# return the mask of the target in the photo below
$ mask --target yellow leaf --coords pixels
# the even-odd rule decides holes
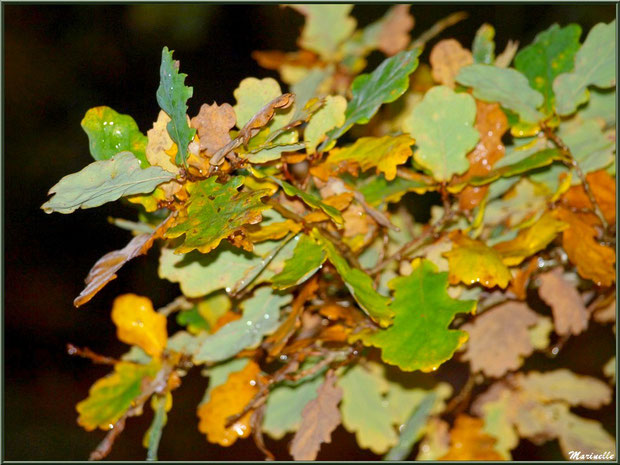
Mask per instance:
[[[179,173],[179,169],[172,160],[176,154],[176,149],[171,157],[168,152],[175,145],[173,141],[170,137],[167,130],[167,125],[171,120],[165,111],[161,110],[156,121],[151,129],[147,133],[148,141],[146,149],[146,158],[152,166],[158,166],[170,172],[177,174]]]
[[[484,460],[489,460],[494,461],[503,460],[503,458],[495,449],[496,439],[487,434],[483,431],[484,423],[482,419],[472,417],[462,414],[456,418],[454,426],[450,433],[450,440],[451,444],[449,452],[438,460],[446,460],[457,461],[465,460],[469,461]]]
[[[246,234],[249,240],[254,243],[262,242],[268,240],[275,240],[283,238],[290,232],[296,233],[301,230],[301,225],[292,220],[288,219],[283,222],[273,223],[266,226],[259,225],[250,225],[246,227]]]
[[[252,399],[258,391],[258,378],[260,374],[260,368],[255,362],[251,361],[240,371],[230,374],[226,382],[213,389],[210,394],[209,401],[200,405],[197,412],[200,421],[198,428],[200,432],[206,434],[209,442],[215,443],[225,446],[230,446],[235,443],[238,438],[248,437],[251,431],[250,421],[251,413],[250,411],[230,426],[226,427],[227,420],[230,416],[240,413],[243,409]]]
[[[503,262],[508,266],[514,266],[518,265],[526,258],[545,248],[550,242],[554,240],[558,233],[566,229],[568,224],[558,220],[550,213],[546,212],[540,219],[529,228],[521,230],[515,238],[509,241],[498,243],[493,247],[502,257]]]
[[[488,287],[498,286],[505,289],[512,277],[511,273],[503,262],[499,253],[493,249],[488,247],[483,243],[477,240],[473,240],[459,232],[451,233],[451,238],[453,245],[452,250],[443,254],[448,259],[450,270],[449,278],[451,284],[456,284],[462,282],[468,285],[478,283]]]
[[[166,318],[155,311],[151,302],[148,298],[132,294],[125,294],[116,298],[113,305],[112,314],[112,319],[117,327],[117,336],[119,340],[131,345],[136,345],[142,348],[148,354],[155,357],[159,357],[166,345],[167,339]]]

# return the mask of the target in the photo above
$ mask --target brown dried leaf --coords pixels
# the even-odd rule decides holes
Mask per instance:
[[[616,258],[614,249],[600,244],[596,241],[597,232],[594,226],[599,222],[594,214],[574,213],[565,208],[558,208],[553,212],[559,219],[569,224],[569,228],[563,231],[563,247],[572,263],[576,265],[578,273],[585,279],[589,279],[599,286],[610,286],[615,280],[615,265]]]
[[[445,39],[437,43],[433,48],[430,54],[429,60],[432,67],[432,74],[435,81],[452,88],[455,88],[455,78],[461,68],[468,65],[473,64],[473,57],[470,51],[462,47],[460,43],[453,39]]]
[[[389,56],[393,55],[405,49],[411,40],[409,33],[414,26],[414,18],[409,13],[410,5],[404,4],[400,4],[395,6],[390,10],[389,15],[385,20],[382,25],[378,40],[379,50]]]
[[[211,105],[203,104],[198,115],[191,119],[191,126],[197,129],[197,133],[200,140],[200,150],[206,151],[207,155],[211,156],[218,150],[232,141],[228,132],[236,125],[236,116],[233,107],[227,103],[218,106],[215,102]]]
[[[270,122],[274,115],[276,109],[285,109],[291,106],[295,100],[294,94],[286,93],[275,98],[267,104],[246,123],[240,131],[238,136],[242,139],[244,145],[247,145],[250,139],[260,131],[265,126]]]
[[[588,308],[593,320],[601,324],[606,323],[615,323],[616,319],[616,302],[614,294],[611,294],[604,299],[593,302]]]
[[[482,372],[489,377],[502,377],[506,372],[518,369],[523,364],[523,358],[532,354],[534,350],[532,346],[528,328],[535,325],[539,320],[538,314],[530,309],[526,304],[518,302],[507,302],[485,312],[476,318],[473,323],[464,324],[461,328],[469,333],[469,337],[463,359],[470,361],[472,372]]]
[[[472,417],[462,414],[456,418],[454,426],[450,433],[451,440],[451,444],[449,452],[438,460],[468,460],[472,461],[483,460],[503,460],[503,458],[494,448],[496,441],[497,440],[483,431],[484,423],[482,419]]]
[[[291,443],[290,452],[295,460],[315,460],[319,451],[321,444],[331,442],[331,434],[341,422],[341,417],[338,405],[342,397],[342,389],[336,385],[337,378],[331,370],[327,375],[325,381],[318,389],[318,397],[307,404],[302,411],[302,422]]]
[[[287,53],[280,51],[269,50],[265,51],[254,51],[251,56],[262,68],[273,70],[278,70],[284,65],[306,68],[312,68],[315,64],[321,64],[317,54],[307,50],[302,50],[295,52]]]
[[[581,296],[572,284],[563,279],[561,268],[554,269],[539,276],[540,283],[539,294],[542,299],[551,307],[554,319],[554,324],[556,329],[556,333],[560,335],[577,335],[587,329],[589,314],[582,300]]]
[[[162,222],[152,234],[147,233],[136,236],[122,249],[113,251],[108,253],[99,259],[91,269],[85,280],[86,286],[74,301],[74,306],[78,307],[88,302],[110,281],[117,277],[116,272],[128,261],[138,256],[145,254],[152,246],[155,240],[162,237],[164,233],[170,224],[173,217],[172,215]]]
[[[470,163],[470,169],[462,176],[457,176],[454,182],[458,183],[465,182],[473,177],[484,176],[490,173],[494,164],[499,160],[504,157],[505,151],[501,138],[508,129],[508,122],[506,116],[497,103],[487,103],[480,101],[476,101],[477,109],[475,126],[480,135],[480,140],[474,150],[467,155]],[[477,206],[486,195],[489,186],[467,186],[459,195],[459,205],[461,209],[470,210]]]

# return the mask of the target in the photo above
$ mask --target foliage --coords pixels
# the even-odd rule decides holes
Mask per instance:
[[[571,450],[595,454],[615,453],[615,441],[602,424],[570,409],[599,409],[613,401],[615,354],[608,354],[599,380],[559,366],[540,372],[527,363],[534,353],[556,355],[564,342],[596,325],[615,323],[615,80],[615,22],[595,25],[581,44],[581,26],[554,24],[518,52],[514,42],[496,56],[493,26],[482,24],[470,49],[453,39],[440,40],[430,51],[430,66],[418,62],[425,43],[461,17],[448,18],[413,42],[409,34],[414,22],[407,5],[393,6],[381,19],[359,30],[350,5],[292,5],[306,20],[295,52],[259,51],[254,56],[262,66],[278,71],[289,93],[273,78],[246,77],[234,92],[235,102],[205,105],[190,119],[187,102],[193,93],[170,50],[163,48],[157,101],[162,109],[145,137],[132,118],[105,107],[90,108],[82,121],[95,162],[53,186],[43,211],[65,213],[125,198],[141,210],[138,222],[123,222],[136,235],[124,248],[108,253],[95,264],[75,305],[87,304],[127,262],[146,253],[159,241],[159,277],[180,285],[181,296],[157,311],[148,296],[119,295],[110,313],[120,340],[132,348],[120,361],[71,346],[71,352],[113,365],[113,372],[93,384],[88,397],[77,405],[78,423],[87,430],[110,430],[91,458],[104,458],[129,417],[141,414],[149,399],[154,419],[143,440],[149,459],[155,459],[174,391],[192,366],[205,377],[205,397],[197,407],[198,429],[208,441],[225,447],[252,435],[258,448],[271,458],[262,433],[276,440],[293,433],[289,451],[295,460],[314,460],[339,424],[355,436],[358,445],[390,460],[411,458],[419,441],[419,460],[508,460],[522,437],[539,444],[556,439],[566,458]],[[444,382],[458,362],[468,363],[469,379],[461,389]],[[405,207],[417,203],[418,211],[436,199],[427,224]],[[378,67],[366,71],[366,59],[373,50],[387,55]],[[169,335],[168,319],[174,319],[181,329]]]

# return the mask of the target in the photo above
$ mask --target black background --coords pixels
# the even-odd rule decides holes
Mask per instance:
[[[157,252],[130,262],[110,284],[86,306],[75,310],[71,301],[81,290],[84,277],[97,259],[109,251],[125,246],[131,235],[107,223],[107,216],[135,219],[137,211],[118,202],[68,215],[42,213],[39,206],[46,201],[47,190],[66,174],[76,172],[92,161],[80,122],[87,109],[104,104],[124,114],[131,114],[145,134],[160,111],[155,100],[162,46],[172,48],[195,94],[189,103],[189,115],[195,115],[202,103],[234,103],[233,91],[245,76],[277,77],[276,73],[260,69],[249,55],[254,50],[276,49],[292,50],[304,20],[294,11],[274,4],[224,5],[209,4],[71,5],[18,5],[4,2],[3,6],[4,88],[3,174],[4,230],[4,460],[84,460],[106,433],[100,431],[88,433],[77,427],[74,405],[85,397],[91,384],[110,370],[66,355],[65,345],[69,342],[115,357],[125,352],[127,347],[117,341],[109,313],[114,297],[127,291],[150,296],[157,308],[177,296],[177,286],[157,279]],[[501,51],[510,37],[527,46],[538,33],[554,23],[578,22],[586,32],[599,21],[610,22],[615,16],[615,5],[572,4],[560,5],[468,5],[445,4],[412,6],[416,22],[414,38],[450,12],[466,10],[470,18],[444,32],[441,38],[454,37],[468,48],[476,30],[484,21],[496,26],[497,51]],[[262,457],[249,438],[227,449],[209,444],[198,432],[195,408],[203,394],[206,381],[193,371],[175,393],[173,409],[160,446],[160,460],[258,460]],[[612,331],[594,327],[584,335],[571,339],[556,361],[539,360],[537,368],[567,366],[579,373],[601,376],[600,368],[614,348]],[[152,415],[147,408],[144,416],[130,420],[109,459],[142,461],[146,456],[140,442]],[[318,459],[347,460],[371,460],[379,458],[356,447],[353,436],[339,428]],[[514,454],[516,459],[561,459],[556,442],[539,449],[524,440]],[[388,5],[357,5],[352,12],[362,26],[383,15]],[[599,413],[578,412],[603,420],[608,428],[614,428],[613,406]],[[279,459],[288,459],[285,440],[276,445],[268,441]],[[372,55],[370,66],[376,65],[381,57]],[[427,55],[435,39],[421,59],[427,62]]]

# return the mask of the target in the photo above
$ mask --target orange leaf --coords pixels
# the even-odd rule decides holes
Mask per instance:
[[[481,460],[503,460],[503,457],[493,448],[497,440],[484,432],[483,433],[484,420],[461,414],[456,418],[454,426],[450,433],[451,439],[451,444],[449,452],[438,460],[468,460],[472,461]]]
[[[151,247],[156,239],[161,238],[171,222],[172,215],[159,225],[159,227],[151,234],[142,234],[135,237],[122,249],[113,251],[105,255],[97,261],[90,271],[85,281],[87,285],[80,294],[74,301],[74,305],[78,307],[88,302],[110,281],[117,277],[116,272],[128,261],[138,256],[146,253]]]
[[[586,330],[588,325],[589,313],[584,304],[581,296],[573,284],[563,279],[561,268],[556,268],[551,271],[544,273],[539,276],[540,283],[539,292],[540,297],[551,307],[557,334],[562,335],[576,335]]]
[[[527,286],[529,282],[531,274],[538,268],[538,257],[532,257],[528,264],[524,269],[520,269],[514,277],[510,285],[509,290],[513,292],[519,300],[525,300],[526,296]]]
[[[284,65],[307,68],[311,68],[316,64],[321,64],[316,54],[306,50],[300,50],[300,51],[289,53],[278,51],[256,51],[252,52],[252,57],[261,67],[272,70],[277,70]]]
[[[341,422],[341,416],[337,406],[342,397],[342,389],[336,385],[337,377],[330,371],[324,382],[317,390],[318,394],[316,398],[309,402],[302,411],[302,422],[291,443],[290,452],[295,460],[315,460],[322,443],[331,443],[331,434]]]
[[[198,115],[191,119],[191,126],[197,129],[197,133],[200,141],[200,150],[205,150],[207,155],[211,156],[220,148],[231,142],[229,131],[236,125],[236,116],[232,106],[226,103],[220,106],[215,103],[211,105],[203,104]]]
[[[148,298],[132,294],[125,294],[115,298],[111,315],[113,321],[117,327],[117,336],[119,340],[131,345],[136,345],[140,347],[148,354],[155,357],[159,357],[166,345],[167,340],[166,317],[156,312],[153,307],[152,302]]]
[[[505,155],[505,148],[501,140],[508,127],[507,119],[499,104],[476,101],[477,109],[475,126],[480,135],[480,140],[474,150],[467,155],[470,163],[470,168],[464,175],[456,177],[454,183],[462,183],[473,177],[483,176],[489,174],[494,164]],[[459,195],[459,205],[461,209],[470,210],[477,206],[486,195],[489,186],[467,186]]]
[[[240,413],[253,398],[259,390],[258,384],[260,373],[260,368],[255,362],[251,361],[240,371],[230,374],[226,382],[213,389],[210,394],[209,401],[200,405],[197,412],[200,421],[198,428],[200,432],[206,434],[208,441],[228,447],[235,443],[238,438],[248,437],[251,432],[250,422],[251,418],[251,411],[246,414],[229,427],[226,427],[227,420],[230,416]]]
[[[615,280],[615,263],[616,259],[615,252],[612,248],[600,244],[596,241],[597,231],[593,225],[598,223],[598,219],[592,214],[574,213],[565,208],[557,208],[554,213],[561,220],[569,224],[569,228],[563,231],[563,246],[570,260],[577,268],[578,273],[585,279],[589,279],[599,286],[610,286]]]
[[[600,170],[587,174],[586,179],[592,191],[594,197],[601,209],[604,217],[611,224],[615,223],[616,217],[616,188],[614,178],[604,170]],[[588,209],[592,210],[592,205],[582,185],[577,185],[570,188],[562,197],[562,203],[569,207],[580,209]]]
[[[445,39],[437,43],[433,48],[430,54],[429,60],[432,67],[432,73],[434,80],[453,89],[455,86],[455,78],[461,68],[473,63],[473,58],[470,51],[462,47],[460,43],[453,39]]]

